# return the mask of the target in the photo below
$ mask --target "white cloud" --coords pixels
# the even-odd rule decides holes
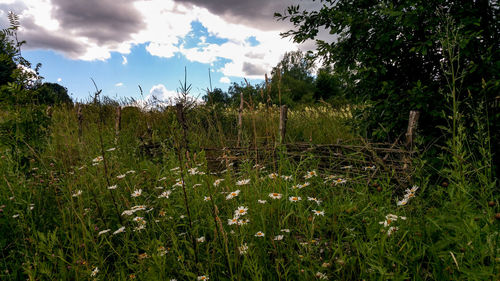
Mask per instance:
[[[57,82],[61,82],[62,80],[62,78],[57,78]]]
[[[178,93],[176,91],[168,90],[167,89],[164,84],[157,84],[159,85],[155,85],[150,89],[149,93],[150,93],[146,98],[146,100],[151,99],[157,99],[163,101],[167,101],[172,100],[178,97]]]
[[[114,85],[117,87],[122,87],[124,84],[121,82],[117,83]]]
[[[128,64],[125,54],[129,54],[133,45],[146,44],[146,49],[151,55],[166,58],[171,58],[178,54],[185,56],[189,61],[210,64],[220,59],[225,59],[229,61],[216,70],[227,77],[263,78],[265,73],[270,71],[280,60],[284,52],[296,50],[298,46],[287,38],[281,38],[278,30],[274,30],[272,25],[265,31],[239,24],[231,23],[222,17],[214,14],[205,8],[198,7],[194,5],[177,3],[172,0],[135,0],[131,5],[140,12],[144,27],[137,32],[124,37],[128,39],[119,42],[113,41],[100,44],[93,38],[85,37],[71,28],[65,29],[54,16],[54,7],[49,0],[31,0],[21,17],[32,18],[35,26],[31,28],[48,30],[70,39],[85,51],[61,51],[71,58],[90,61],[95,60],[105,61],[111,57],[111,52],[119,52],[122,56],[122,65]],[[200,37],[201,42],[197,46],[189,48],[182,44],[184,39],[192,30],[191,25],[193,21],[198,21],[208,30],[209,36],[214,36],[228,40],[222,45],[207,43],[207,36]],[[253,47],[247,39],[253,36],[260,43]],[[248,69],[254,70],[249,73]]]
[[[229,84],[231,82],[229,78],[224,76],[225,77],[221,77],[219,81],[220,83],[224,83]]]

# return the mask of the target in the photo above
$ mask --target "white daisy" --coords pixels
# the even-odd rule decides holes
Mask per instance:
[[[239,186],[249,184],[250,180],[251,179],[242,179],[244,180],[240,180],[236,182],[236,185]]]
[[[131,195],[131,197],[137,197],[141,196],[142,192],[142,189],[137,189],[139,190],[134,190],[134,191]]]

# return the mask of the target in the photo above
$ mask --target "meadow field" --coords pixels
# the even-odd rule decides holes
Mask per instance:
[[[89,103],[83,107],[80,130],[76,106],[69,105],[52,107],[43,149],[33,149],[28,143],[11,146],[1,143],[0,180],[0,280],[500,280],[499,193],[485,150],[484,158],[461,161],[444,154],[435,159],[442,166],[430,165],[424,148],[417,143],[412,161],[415,171],[410,181],[403,186],[382,175],[369,182],[352,181],[348,166],[341,175],[319,168],[319,160],[313,155],[306,154],[298,160],[279,155],[279,108],[262,106],[243,112],[241,146],[250,146],[262,138],[278,150],[279,159],[270,167],[251,157],[235,163],[225,160],[223,170],[209,170],[203,147],[224,147],[237,137],[237,110],[199,104],[186,111],[187,130],[185,137],[173,107],[148,110],[122,106],[120,133],[115,130],[116,104]],[[321,144],[360,140],[360,136],[349,124],[353,117],[350,107],[333,109],[325,105],[289,110],[286,142],[305,142]],[[458,135],[466,154],[468,145],[478,144],[471,139],[467,143]],[[20,113],[2,112],[4,120]]]

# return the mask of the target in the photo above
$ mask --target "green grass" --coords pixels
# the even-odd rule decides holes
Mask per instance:
[[[173,108],[158,112],[143,113],[129,108],[123,111],[122,133],[115,142],[113,110],[90,107],[85,110],[84,134],[79,142],[74,110],[61,108],[55,110],[47,146],[31,155],[31,160],[25,170],[16,169],[16,159],[5,149],[1,155],[0,168],[0,248],[0,280],[172,280],[197,280],[206,275],[212,280],[320,280],[323,275],[330,280],[494,280],[500,278],[499,221],[494,217],[498,210],[498,195],[493,192],[495,183],[484,177],[482,181],[468,181],[467,186],[458,186],[459,182],[451,181],[446,188],[441,185],[442,179],[430,178],[424,162],[413,181],[419,188],[405,206],[396,205],[403,198],[400,188],[380,179],[380,188],[349,182],[337,185],[325,180],[327,173],[304,179],[308,172],[317,170],[314,159],[298,163],[282,159],[275,172],[269,167],[263,170],[256,169],[251,161],[215,176],[207,170],[203,152],[198,152],[195,161],[180,163],[176,149],[181,143]],[[348,114],[314,108],[303,112],[291,112],[289,136],[292,141],[334,142],[339,138],[355,138],[343,121],[349,118]],[[217,145],[232,138],[236,132],[235,113],[220,111],[215,114],[204,107],[189,112],[189,138],[191,149],[203,145]],[[245,114],[244,143],[251,143],[254,131],[260,136],[277,139],[277,109],[263,110]],[[240,219],[250,220],[244,225],[228,225],[240,205],[249,209]],[[158,155],[149,156],[140,149],[145,142],[161,144]],[[393,220],[387,227],[382,224],[388,214],[406,217]],[[105,161],[92,161],[102,154],[99,135],[103,138]],[[101,133],[98,127],[98,109],[105,113]],[[145,206],[131,215],[121,214],[135,206]],[[457,190],[475,190],[468,195],[455,196]],[[241,190],[235,198],[227,199],[228,193]],[[237,186],[237,180],[250,179],[248,184]],[[310,185],[301,189],[292,188],[307,181]],[[271,199],[270,193],[281,193],[281,199]],[[302,197],[298,202],[289,201],[292,196]],[[139,189],[143,192],[137,197],[130,196]],[[389,226],[398,228],[388,236]],[[313,210],[324,211],[324,215],[315,215]],[[242,244],[248,247],[244,254],[240,250]],[[320,205],[308,197],[321,199]],[[168,198],[159,195],[169,190]],[[123,226],[124,232],[112,234]],[[282,175],[291,176],[290,180],[282,179]],[[225,179],[216,186],[216,179]],[[260,230],[265,237],[256,237]],[[268,175],[278,173],[274,180]],[[253,130],[252,117],[257,125]],[[116,190],[107,188],[117,184]],[[183,178],[185,185],[177,184]]]

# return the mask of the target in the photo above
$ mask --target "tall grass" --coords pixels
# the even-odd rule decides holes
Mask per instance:
[[[75,108],[61,107],[54,110],[47,147],[31,156],[28,173],[23,174],[16,170],[16,160],[3,149],[0,164],[0,238],[1,252],[0,275],[1,280],[172,280],[323,280],[491,280],[500,278],[499,220],[494,218],[498,209],[498,196],[490,170],[473,165],[487,160],[491,153],[484,142],[481,158],[473,161],[467,158],[466,179],[475,174],[480,182],[454,180],[455,166],[450,164],[442,175],[450,184],[446,187],[428,175],[425,162],[414,181],[419,188],[406,187],[407,203],[398,205],[405,195],[393,193],[395,186],[381,178],[377,187],[352,182],[343,175],[318,174],[317,161],[311,158],[298,162],[281,160],[278,167],[255,167],[251,160],[220,174],[212,174],[207,168],[203,151],[196,151],[197,147],[226,145],[235,139],[237,112],[219,108],[197,107],[187,112],[190,149],[197,154],[188,161],[180,149],[181,133],[173,107],[145,112],[131,107],[122,110],[122,129],[115,143],[114,108],[104,103],[84,107],[83,137],[79,141]],[[356,137],[343,121],[350,118],[349,111],[335,111],[321,107],[289,112],[288,141],[310,141],[320,143],[333,143],[340,139],[352,139]],[[250,146],[254,139],[278,140],[278,108],[256,106],[254,111],[244,111],[243,143]],[[451,194],[465,183],[469,201]],[[477,141],[484,139],[477,134]]]

